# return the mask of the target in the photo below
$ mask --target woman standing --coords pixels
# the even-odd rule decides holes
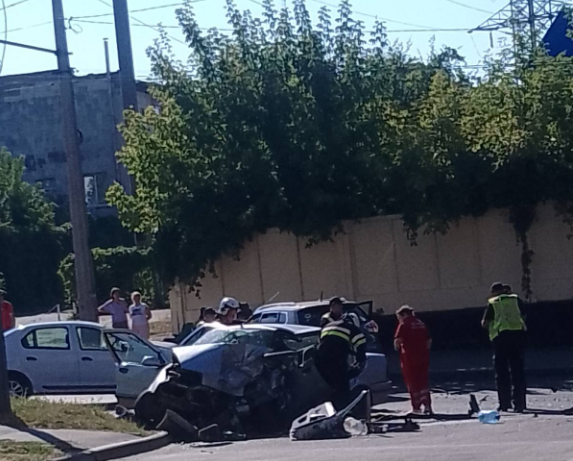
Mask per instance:
[[[112,288],[110,294],[110,299],[98,308],[98,313],[105,315],[111,315],[112,319],[112,327],[119,329],[128,329],[127,313],[128,307],[124,299],[120,298],[120,288]]]
[[[132,330],[133,331],[144,339],[149,339],[149,320],[153,317],[149,306],[141,302],[141,294],[138,292],[133,292],[131,296],[132,302],[131,306],[129,308],[129,313],[131,318]]]
[[[416,317],[412,308],[408,306],[402,306],[396,313],[399,324],[395,336],[394,344],[395,348],[400,354],[400,359],[403,376],[411,397],[412,408],[414,414],[433,414],[429,385],[429,353],[431,345],[431,339],[426,325]],[[422,405],[425,410],[422,412]]]

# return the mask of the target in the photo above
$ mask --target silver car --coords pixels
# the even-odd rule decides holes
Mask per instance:
[[[13,396],[24,396],[36,393],[106,392],[113,392],[115,388],[116,367],[103,338],[102,327],[95,323],[75,321],[61,322],[37,323],[18,327],[4,333],[6,348],[10,390]]]
[[[263,345],[273,350],[286,349],[297,351],[318,344],[320,328],[298,325],[263,325],[251,324],[226,327],[214,322],[194,331],[177,346],[171,349],[146,342],[133,333],[111,330],[105,332],[106,339],[114,355],[118,368],[116,394],[119,402],[126,407],[132,407],[140,394],[153,382],[160,370],[170,363],[177,362],[184,368],[200,372],[207,376],[216,375],[221,369],[221,364],[217,362],[217,352],[235,344]],[[387,373],[386,355],[378,353],[367,353],[367,360],[365,370],[355,381],[354,385],[361,385],[371,390],[373,405],[384,402],[391,386]]]

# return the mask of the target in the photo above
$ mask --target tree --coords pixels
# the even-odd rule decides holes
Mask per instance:
[[[65,230],[55,226],[52,206],[43,195],[40,189],[23,181],[24,164],[22,158],[15,158],[4,149],[0,149],[0,270],[4,275],[6,288],[17,310],[27,307],[51,307],[44,304],[48,302],[58,302],[62,295],[61,286],[57,277],[57,269],[59,261],[63,256],[64,244],[66,237]]]
[[[178,278],[193,283],[221,254],[237,254],[245,240],[274,226],[307,238],[310,244],[339,230],[342,221],[400,212],[413,245],[418,232],[447,232],[450,224],[467,215],[479,216],[491,209],[506,207],[522,248],[523,290],[529,295],[532,256],[527,237],[538,202],[554,200],[565,220],[573,221],[571,178],[573,145],[569,128],[573,104],[573,69],[570,58],[537,56],[528,67],[513,67],[503,58],[491,61],[482,75],[465,75],[463,58],[453,49],[435,51],[424,61],[410,57],[402,45],[389,45],[381,23],[368,35],[361,23],[353,19],[348,0],[341,2],[334,28],[328,9],[322,8],[316,28],[312,25],[303,0],[295,0],[294,11],[276,11],[270,0],[264,1],[265,13],[260,19],[238,9],[232,0],[227,0],[227,17],[234,32],[227,37],[212,29],[204,34],[195,19],[190,1],[176,13],[192,53],[187,65],[175,62],[165,35],[148,51],[161,85],[152,90],[161,110],[148,109],[145,113],[128,113],[123,131],[126,143],[119,156],[135,179],[136,193],[128,196],[117,183],[108,192],[109,201],[117,206],[122,220],[131,230],[148,234],[164,279],[171,282]]]

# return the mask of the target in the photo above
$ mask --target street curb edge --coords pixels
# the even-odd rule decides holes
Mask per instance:
[[[161,432],[144,438],[108,445],[86,450],[54,459],[51,461],[106,461],[135,455],[159,449],[166,446],[172,442],[170,435],[166,432]]]

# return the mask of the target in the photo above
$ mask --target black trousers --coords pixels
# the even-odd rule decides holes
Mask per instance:
[[[494,352],[494,364],[496,375],[497,388],[500,408],[505,409],[513,408],[518,411],[526,409],[526,384],[524,368],[525,331],[503,331],[493,340]]]

